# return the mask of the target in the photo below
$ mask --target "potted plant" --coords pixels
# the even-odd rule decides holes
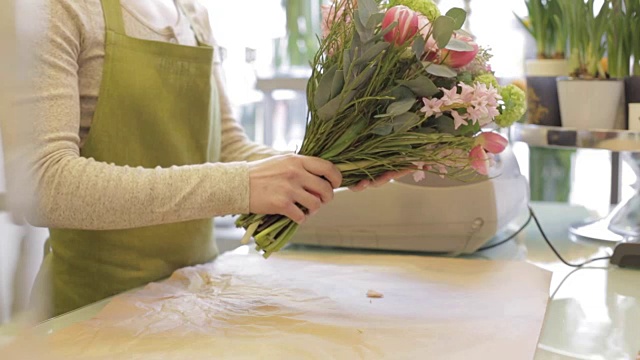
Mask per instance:
[[[528,11],[528,16],[524,18],[516,16],[520,22],[532,36],[536,45],[536,59],[528,59],[525,64],[525,71],[527,83],[527,122],[534,124],[560,126],[561,124],[557,92],[556,77],[568,75],[568,64],[565,58],[566,40],[566,27],[563,21],[559,0],[525,0]]]
[[[609,78],[605,66],[606,62],[602,61],[607,49],[607,35],[610,24],[617,16],[612,9],[612,0],[605,0],[597,12],[594,5],[594,0],[567,0],[559,3],[567,26],[569,45],[569,56],[570,76],[558,78],[558,92],[562,122],[562,126],[580,129],[625,129],[625,112],[624,79]]]
[[[625,3],[627,14],[627,22],[629,27],[627,31],[629,44],[629,54],[634,58],[631,62],[631,69],[630,76],[626,77],[625,82],[625,89],[628,114],[628,129],[636,131],[640,131],[640,2],[632,0],[627,0]]]

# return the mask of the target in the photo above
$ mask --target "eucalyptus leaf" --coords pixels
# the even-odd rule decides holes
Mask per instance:
[[[466,125],[461,125],[458,129],[454,130],[454,135],[459,136],[465,136],[472,135],[478,133],[481,129],[481,128],[478,122]]]
[[[370,30],[366,28],[366,27],[359,16],[355,16],[354,23],[359,36],[362,42],[365,43],[370,40],[373,36],[373,31]],[[359,13],[360,10],[355,10],[356,13]]]
[[[455,38],[451,38],[449,42],[445,48],[449,50],[460,51],[464,52],[465,51],[473,51],[474,47],[466,42]]]
[[[426,43],[425,39],[421,36],[416,36],[413,43],[412,48],[412,49],[419,60],[423,56],[425,49]]]
[[[455,25],[455,26],[454,30],[458,30],[461,29],[466,19],[467,14],[465,10],[458,8],[454,7],[449,10],[445,15],[454,19]]]
[[[373,65],[369,65],[360,72],[355,78],[352,83],[349,84],[349,88],[353,90],[353,89],[357,89],[362,85],[370,80],[372,76],[376,69],[377,68]]]
[[[360,136],[361,136],[368,124],[368,120],[364,117],[360,116],[351,127],[347,128],[343,134],[335,141],[331,147],[324,152],[321,156],[324,159],[330,159],[333,157],[338,155],[346,149]]]
[[[393,126],[391,123],[387,122],[383,122],[375,127],[371,130],[372,133],[377,135],[384,136],[391,134],[393,130]]]
[[[416,102],[416,98],[408,98],[410,99],[405,99],[394,102],[389,105],[387,109],[387,114],[394,116],[398,116],[403,114],[409,111],[413,106]]]
[[[346,82],[348,81],[351,69],[351,59],[350,50],[348,49],[343,52],[343,69],[344,69],[343,73],[344,81]]]
[[[390,46],[390,44],[386,42],[378,42],[372,46],[367,49],[361,56],[354,60],[354,66],[358,66],[360,65],[367,64],[373,60],[373,59]]]
[[[455,30],[456,24],[454,19],[450,17],[446,16],[440,16],[434,21],[432,33],[435,40],[439,48],[444,48],[449,42]]]
[[[473,35],[466,31],[462,29],[457,29],[459,30],[454,31],[455,34],[459,36],[470,37],[468,38],[473,38]]]
[[[405,132],[414,127],[420,124],[420,117],[414,113],[408,112],[403,114],[398,116],[397,116],[392,119],[393,123],[393,128],[394,132],[399,133]]]
[[[425,69],[429,74],[441,77],[447,78],[451,78],[456,76],[457,74],[456,72],[447,66],[428,62],[423,62]]]
[[[343,92],[340,96],[338,96],[332,99],[323,106],[317,110],[319,120],[323,121],[327,121],[333,118],[338,114],[342,107],[351,102],[355,97],[357,91],[350,91],[346,93]]]
[[[317,87],[316,92],[314,96],[314,104],[316,108],[320,108],[324,106],[331,99],[331,95],[333,80],[337,70],[337,66],[335,64],[325,72],[321,77]]]
[[[396,87],[390,91],[390,96],[397,100],[403,99],[414,98],[418,96],[411,90],[408,87],[404,86],[399,86],[397,87]]]
[[[363,25],[368,24],[370,17],[378,12],[378,6],[376,0],[359,0],[358,3],[358,11],[359,19]]]
[[[385,13],[375,13],[370,16],[366,24],[366,27],[371,30],[375,30],[376,27],[381,24],[385,16]]]
[[[437,87],[432,80],[425,76],[422,75],[414,79],[407,81],[400,81],[399,83],[407,87],[418,97],[426,97],[430,98],[436,94],[440,91]]]
[[[452,134],[455,132],[454,121],[450,116],[444,115],[442,115],[436,119],[436,125],[438,129],[439,132],[444,133]]]
[[[343,88],[345,83],[344,76],[344,71],[342,70],[337,70],[333,78],[332,86],[331,91],[331,98],[333,98],[340,94]]]

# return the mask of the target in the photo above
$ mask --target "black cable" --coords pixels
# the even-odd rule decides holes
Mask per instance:
[[[497,243],[486,246],[481,248],[476,251],[478,252],[485,251],[499,246],[504,244],[516,237],[519,234],[528,226],[532,219],[531,213],[526,222],[514,233],[505,239]]]
[[[579,271],[586,270],[608,270],[608,267],[580,267],[572,270],[563,278],[552,293],[549,298],[553,300],[560,289],[568,279],[570,277],[575,273]]]
[[[479,249],[476,251],[479,252],[489,250],[504,244],[516,237],[519,234],[528,226],[532,219],[534,220],[539,231],[543,238],[550,248],[561,262],[568,266],[576,268],[581,268],[587,265],[596,261],[603,260],[607,260],[611,258],[611,256],[593,258],[581,263],[575,264],[570,263],[564,259],[549,240],[531,206],[528,206],[529,212],[529,217],[522,227],[520,227],[517,231],[507,238],[497,243],[486,246]]]
[[[574,264],[570,263],[563,258],[549,240],[546,234],[543,230],[541,225],[532,208],[529,206],[530,215],[536,223],[537,227],[545,241],[551,249],[561,262],[568,266],[576,268],[580,268],[586,265],[596,261],[603,260],[607,260],[611,258],[611,256],[602,257],[594,258],[588,260],[582,263]]]

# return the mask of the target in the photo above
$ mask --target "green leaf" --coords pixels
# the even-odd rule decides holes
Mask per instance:
[[[457,77],[456,77],[459,82],[462,82],[468,85],[472,85],[473,83],[473,77],[471,73],[467,71],[466,71],[457,75]]]
[[[355,91],[350,91],[339,96],[332,99],[323,106],[317,110],[319,120],[323,121],[327,121],[335,117],[339,113],[343,106],[347,105],[349,103],[354,99],[357,92]]]
[[[418,96],[406,86],[399,86],[391,90],[389,95],[395,99],[396,100],[412,98],[414,98]]]
[[[350,146],[357,138],[363,134],[363,132],[368,125],[368,120],[361,116],[355,122],[351,127],[347,128],[344,133],[340,136],[331,147],[320,156],[324,159],[329,159],[333,157],[338,155]]]
[[[359,0],[358,3],[358,14],[361,24],[368,24],[370,18],[373,14],[378,13],[378,8],[377,3],[373,0]]]
[[[436,122],[437,126],[439,132],[444,133],[453,134],[455,131],[453,118],[452,118],[447,115],[441,115],[440,117],[436,118]]]
[[[449,42],[452,36],[456,26],[455,21],[453,18],[446,16],[441,16],[434,20],[432,34],[433,32],[433,37],[436,41],[437,44],[440,49],[444,48]]]
[[[391,134],[393,130],[393,126],[390,122],[385,121],[375,127],[371,130],[372,133],[377,135],[384,136]]]
[[[373,42],[382,40],[384,36],[392,30],[397,26],[397,22],[393,22],[388,26],[377,33],[369,40],[369,42]]]
[[[345,81],[344,78],[344,71],[342,70],[337,70],[333,78],[332,86],[331,91],[331,98],[333,98],[340,94],[344,86]]]
[[[425,68],[425,69],[429,74],[446,78],[451,78],[456,76],[457,74],[454,70],[449,67],[445,65],[436,64],[426,61],[422,64],[426,63]]]
[[[345,83],[349,77],[351,69],[351,59],[350,50],[348,49],[343,52],[343,64],[344,74],[343,72]]]
[[[454,19],[455,28],[453,29],[456,30],[461,29],[466,19],[467,14],[466,11],[460,8],[451,8],[445,15]]]
[[[422,55],[423,55],[425,50],[426,42],[422,36],[417,36],[414,38],[414,42],[412,46],[412,49],[418,59],[421,59]]]
[[[457,74],[456,72],[447,66],[428,62],[423,62],[424,65],[425,63],[425,70],[430,74],[436,76],[447,78],[451,78],[456,76]]]
[[[373,30],[378,27],[377,26],[381,24],[385,16],[385,13],[375,13],[370,16],[365,26],[369,29]]]
[[[370,40],[373,36],[373,31],[370,30],[366,28],[362,21],[361,21],[359,16],[355,16],[354,22],[355,24],[356,30],[359,36],[361,41],[364,43]],[[359,10],[355,10],[356,13],[359,13]]]
[[[432,80],[425,76],[420,75],[418,78],[407,81],[399,81],[399,83],[407,87],[418,97],[432,97],[440,91],[433,82]]]
[[[462,125],[456,130],[455,130],[453,134],[457,136],[464,136],[471,135],[475,134],[479,132],[481,128],[478,122],[475,123],[467,125]]]
[[[455,38],[451,38],[449,42],[445,48],[449,50],[460,51],[473,51],[474,49],[475,48],[466,42]]]
[[[393,123],[393,129],[395,133],[400,133],[405,132],[419,124],[421,120],[419,116],[414,113],[407,112],[403,114],[398,116],[397,116],[392,119]]]
[[[349,86],[350,89],[357,89],[363,84],[369,81],[376,69],[376,66],[372,65],[369,65],[360,72]]]
[[[387,110],[387,114],[394,116],[398,116],[403,114],[409,111],[413,106],[416,102],[416,98],[411,98],[409,99],[404,99],[393,103],[388,106]]]
[[[365,52],[358,58],[354,59],[354,66],[358,66],[360,65],[367,64],[373,60],[377,56],[382,52],[386,50],[390,45],[389,43],[385,42],[379,42],[365,50]]]
[[[453,32],[456,34],[456,35],[466,37],[473,38],[473,35],[466,31],[462,29],[459,29]]]
[[[314,96],[314,103],[315,107],[319,109],[327,103],[331,99],[331,95],[333,79],[335,75],[338,67],[334,65],[325,72],[321,77],[317,87],[316,92]]]

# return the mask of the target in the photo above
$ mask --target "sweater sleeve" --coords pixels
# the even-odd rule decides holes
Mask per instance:
[[[33,149],[30,156],[30,173],[35,191],[34,210],[28,220],[35,225],[48,227],[99,230],[133,228],[238,213],[248,212],[249,196],[248,166],[244,161],[153,169],[121,166],[96,161],[80,156],[79,120],[78,59],[83,47],[82,2],[70,0],[45,0],[41,9],[43,18],[47,22],[46,29],[36,43],[32,90],[19,102],[30,108],[33,121]],[[255,157],[261,150],[248,150],[240,128],[226,120],[222,135],[231,138],[225,142],[226,152],[240,151],[244,156],[227,156],[226,161]]]

